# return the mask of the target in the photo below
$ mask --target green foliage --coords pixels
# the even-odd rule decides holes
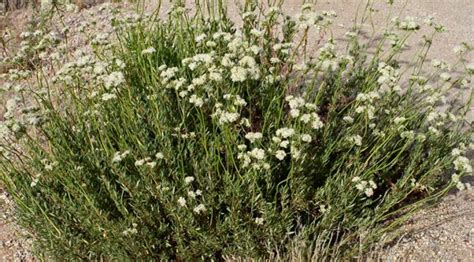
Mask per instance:
[[[316,239],[325,239],[325,258],[335,259],[358,252],[353,243],[371,244],[404,220],[405,216],[426,202],[437,199],[455,185],[462,186],[457,178],[472,171],[468,159],[463,156],[471,144],[472,127],[464,118],[470,106],[449,105],[442,113],[436,109],[442,96],[465,78],[446,80],[438,90],[427,84],[432,80],[418,74],[424,59],[419,60],[409,81],[403,86],[395,58],[414,27],[393,25],[392,32],[403,36],[385,51],[381,49],[388,37],[382,39],[374,57],[370,58],[355,29],[345,55],[339,54],[335,41],[331,39],[314,54],[309,52],[308,43],[312,30],[325,31],[334,16],[329,12],[318,13],[306,4],[299,19],[285,17],[278,8],[243,10],[243,26],[237,26],[227,17],[223,5],[209,17],[201,10],[191,17],[181,5],[176,4],[165,21],[155,16],[115,17],[116,42],[97,38],[93,41],[94,55],[81,54],[55,74],[51,86],[48,79],[41,80],[42,92],[31,92],[38,108],[7,119],[2,147],[2,179],[15,198],[23,224],[34,232],[42,254],[64,260],[166,260],[221,259],[225,257],[263,258],[277,254],[290,254],[296,240],[305,243],[305,253],[314,251]]]

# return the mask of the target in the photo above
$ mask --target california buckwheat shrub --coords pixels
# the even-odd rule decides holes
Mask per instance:
[[[357,26],[346,34],[349,41],[346,52],[335,39],[321,38],[316,53],[309,52],[313,34],[324,36],[337,15],[331,11],[320,11],[310,4],[303,5],[299,16],[287,17],[278,5],[261,9],[257,2],[248,1],[241,9],[241,25],[234,24],[227,15],[223,1],[207,9],[198,4],[194,15],[181,3],[174,4],[166,18],[149,15],[115,13],[112,20],[116,40],[109,33],[89,35],[90,46],[73,52],[64,47],[68,60],[56,62],[55,67],[32,69],[19,67],[5,75],[7,89],[18,88],[18,95],[7,101],[0,131],[1,178],[15,198],[23,224],[35,234],[40,252],[58,259],[109,260],[216,260],[227,258],[268,258],[275,254],[311,253],[319,240],[327,244],[324,258],[346,259],[388,233],[424,203],[437,199],[452,188],[469,189],[462,177],[472,173],[472,123],[465,117],[472,108],[471,70],[457,77],[446,62],[433,60],[429,75],[422,74],[425,59],[418,59],[410,69],[396,60],[409,37],[422,27],[415,18],[397,19],[386,29],[372,57],[360,39]],[[453,103],[448,95],[458,85],[471,92],[466,104]],[[430,18],[427,26],[436,34],[443,30]],[[306,244],[303,250],[292,250],[296,242]],[[463,46],[459,56],[470,51],[470,46]],[[424,42],[423,51],[429,48],[430,38]],[[53,51],[51,59],[59,58]]]

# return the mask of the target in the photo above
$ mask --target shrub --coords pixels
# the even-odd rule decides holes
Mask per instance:
[[[227,17],[224,5],[211,6],[207,11],[199,8],[193,16],[179,3],[174,5],[165,21],[156,16],[116,16],[113,21],[117,38],[115,42],[99,35],[92,40],[93,54],[76,52],[74,61],[67,63],[50,78],[38,75],[37,86],[20,90],[21,94],[34,98],[34,102],[15,98],[9,100],[2,130],[2,179],[15,198],[23,224],[34,233],[42,254],[61,259],[113,260],[136,259],[222,259],[226,257],[259,258],[291,253],[295,243],[302,243],[301,252],[311,254],[316,247],[316,240],[325,242],[323,259],[350,256],[360,248],[352,245],[361,242],[363,250],[389,232],[421,205],[437,199],[455,186],[464,187],[459,178],[473,171],[466,153],[472,146],[472,125],[464,118],[470,109],[471,94],[466,104],[446,103],[442,111],[438,106],[455,86],[467,85],[473,70],[457,79],[448,75],[445,62],[437,62],[426,78],[421,72],[432,38],[426,38],[420,56],[411,67],[399,64],[396,59],[409,36],[420,27],[412,21],[395,20],[378,44],[374,56],[368,56],[369,45],[363,44],[357,26],[349,34],[348,51],[342,55],[334,39],[328,39],[314,54],[309,51],[315,32],[326,32],[335,14],[331,12],[317,12],[308,4],[303,6],[301,15],[294,18],[286,17],[276,5],[264,10],[250,3],[242,7],[242,25],[238,26]],[[442,28],[430,21],[434,34]],[[410,69],[409,79],[403,83],[403,73]],[[437,74],[444,79],[435,83]]]

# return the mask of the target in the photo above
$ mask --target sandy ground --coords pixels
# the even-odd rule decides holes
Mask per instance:
[[[395,246],[387,249],[379,260],[386,261],[474,261],[474,191],[466,191],[449,195],[439,205],[423,210],[416,215],[403,227],[404,235]],[[457,61],[452,49],[461,42],[474,43],[474,0],[408,0],[404,8],[401,7],[405,1],[395,1],[398,7],[393,9],[391,14],[397,14],[403,10],[402,17],[409,16],[418,17],[420,22],[428,15],[433,15],[437,21],[446,26],[447,32],[435,39],[428,59],[442,59],[452,63]],[[11,220],[6,208],[5,192],[0,191],[0,261],[18,261],[31,259],[25,247],[29,246],[29,241],[20,237],[19,229]],[[357,0],[319,0],[317,6],[320,10],[334,10],[338,15],[335,24],[333,33],[336,39],[340,39],[348,29],[352,26],[357,9],[361,12],[364,7],[359,5],[361,1]],[[374,7],[376,11],[372,21],[368,21],[364,28],[370,32],[372,24],[377,29],[382,27],[386,22],[385,18],[390,12],[383,0],[378,0]],[[285,12],[291,15],[299,12],[300,0],[287,0],[284,6]],[[72,27],[85,18],[87,13],[99,12],[98,6],[91,9],[83,11],[70,17]],[[405,59],[408,63],[418,44],[417,39],[409,43],[411,44]],[[474,53],[468,57],[469,62],[474,62]],[[235,14],[236,10],[230,10]]]

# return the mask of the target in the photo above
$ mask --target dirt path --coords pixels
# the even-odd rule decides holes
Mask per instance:
[[[30,251],[31,249],[31,239],[26,236],[26,232],[22,231],[21,228],[16,225],[13,219],[13,214],[12,203],[6,192],[0,189],[0,261],[34,261],[33,257]]]
[[[385,256],[392,257],[396,257],[400,259],[412,261],[474,261],[474,191],[470,190],[447,196],[440,204],[435,207],[423,210],[410,220],[402,229],[404,235],[395,246],[386,250]]]

